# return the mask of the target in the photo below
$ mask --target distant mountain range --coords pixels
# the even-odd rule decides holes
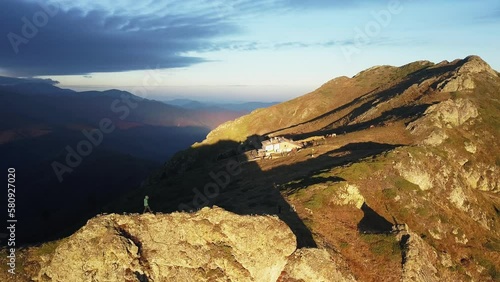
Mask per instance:
[[[187,109],[203,109],[217,111],[225,110],[228,111],[232,111],[250,113],[250,112],[259,108],[266,108],[277,104],[280,102],[254,102],[232,103],[218,103],[202,102],[194,100],[188,99],[175,99],[173,100],[169,100],[163,101],[167,104],[180,107]]]
[[[19,240],[30,242],[49,239],[48,235],[56,235],[69,226],[92,215],[109,200],[133,188],[137,188],[150,172],[169,159],[174,153],[204,139],[209,131],[222,123],[240,116],[248,112],[238,109],[193,107],[187,108],[141,98],[125,91],[115,90],[78,92],[57,87],[52,80],[0,77],[0,149],[2,170],[13,166],[18,173],[18,193],[20,209],[18,214],[23,217],[23,229],[19,231]],[[79,163],[76,167],[69,166],[68,159]],[[112,129],[104,132],[103,124]],[[51,231],[45,235],[40,230]],[[78,156],[71,156],[73,150]]]

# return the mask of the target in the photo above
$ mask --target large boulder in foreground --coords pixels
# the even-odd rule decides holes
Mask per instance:
[[[237,215],[216,207],[203,209],[196,213],[125,215],[112,214],[93,218],[82,228],[59,245],[51,259],[41,269],[37,276],[32,278],[36,281],[277,281],[285,270],[290,270],[290,266],[297,265],[289,273],[292,279],[307,277],[329,277],[325,273],[336,273],[341,276],[327,252],[317,249],[309,249],[302,263],[302,250],[296,251],[296,238],[288,226],[276,217],[270,216],[247,216]],[[309,261],[315,257],[321,257],[322,263],[316,266]],[[300,268],[309,270],[304,275],[300,274]]]

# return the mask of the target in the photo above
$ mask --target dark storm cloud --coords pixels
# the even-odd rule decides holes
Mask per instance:
[[[191,52],[202,52],[218,50],[245,50],[295,48],[341,45],[349,43],[336,41],[311,43],[295,42],[269,43],[247,42],[235,42],[227,39],[227,35],[242,32],[239,28],[248,17],[258,17],[262,12],[281,13],[292,10],[322,9],[350,7],[369,2],[365,0],[348,1],[320,0],[281,0],[197,1],[161,2],[153,1],[148,4],[149,11],[138,10],[136,14],[117,8],[127,3],[118,1],[113,7],[102,8],[98,5],[81,7],[77,3],[72,7],[51,7],[55,12],[39,5],[46,0],[1,0],[0,13],[0,71],[16,76],[86,74],[94,72],[115,72],[156,68],[184,67],[205,61],[205,58],[182,55]],[[189,9],[203,4],[207,9]],[[219,40],[222,34],[226,40]]]
[[[93,10],[86,12],[75,8],[68,10],[54,9],[57,13],[50,14],[50,9],[46,10],[34,1],[4,0],[1,5],[0,14],[0,69],[7,70],[10,74],[21,76],[79,74],[94,72],[114,72],[146,69],[151,67],[170,68],[187,66],[204,61],[202,58],[183,56],[182,53],[201,49],[211,39],[220,35],[235,32],[236,26],[223,22],[219,17],[208,14],[194,15],[177,15],[160,16],[154,15],[118,15],[102,10]],[[37,31],[30,29],[28,25],[33,25]]]
[[[54,80],[50,79],[30,78],[16,78],[0,76],[0,85],[12,85],[26,83],[42,83],[51,85],[55,85],[59,84],[59,81]]]

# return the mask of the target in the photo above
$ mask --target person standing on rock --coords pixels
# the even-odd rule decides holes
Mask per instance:
[[[144,209],[143,213],[146,213],[144,212],[148,211],[152,213],[152,210],[150,209],[148,201],[149,197],[146,195],[144,199]]]

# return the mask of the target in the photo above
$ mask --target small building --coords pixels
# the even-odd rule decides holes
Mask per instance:
[[[289,139],[282,137],[273,137],[268,140],[263,141],[262,144],[262,149],[266,152],[274,152],[278,153],[285,152],[290,152],[294,149],[298,149],[302,148],[301,144],[295,142]]]

